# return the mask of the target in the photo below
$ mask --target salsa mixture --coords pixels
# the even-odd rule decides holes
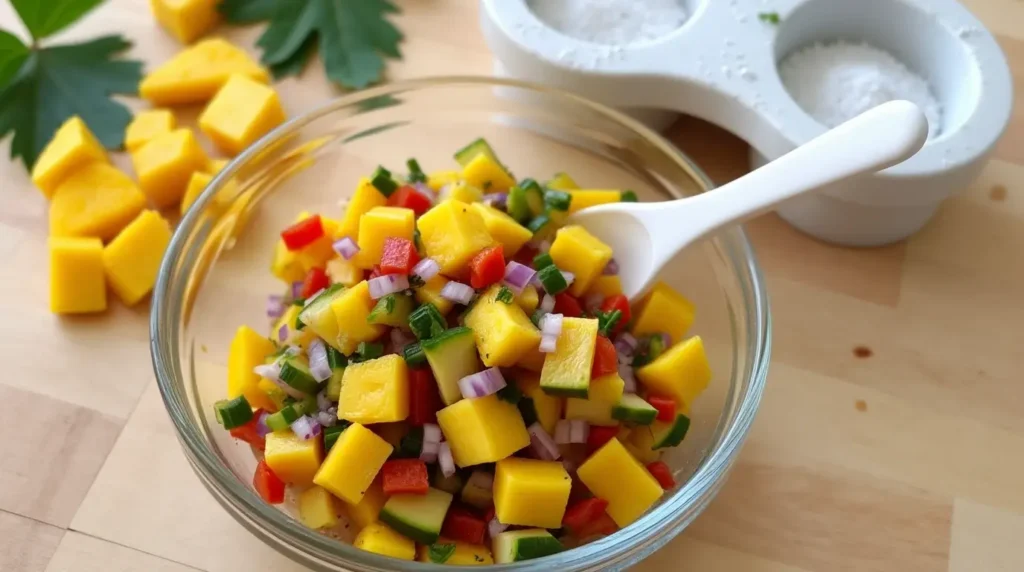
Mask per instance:
[[[249,443],[260,456],[252,486],[268,504],[284,503],[286,487],[297,495],[299,517],[307,527],[323,530],[352,525],[358,532],[353,545],[367,551],[407,560],[467,565],[515,562],[545,556],[616,531],[641,517],[675,482],[660,453],[683,442],[690,424],[690,406],[709,383],[711,374],[700,336],[684,337],[694,318],[693,304],[662,282],[633,304],[623,295],[612,250],[580,226],[564,225],[571,213],[596,204],[637,200],[633,191],[582,189],[564,172],[542,184],[530,178],[517,181],[482,138],[455,153],[460,169],[426,174],[412,158],[403,177],[381,167],[360,182],[340,220],[304,212],[282,233],[273,255],[272,272],[288,285],[286,294],[269,296],[266,310],[273,323],[268,337],[247,326],[239,327],[229,349],[228,398],[215,404],[217,420],[236,438]]]

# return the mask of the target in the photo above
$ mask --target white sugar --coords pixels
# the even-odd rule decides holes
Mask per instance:
[[[795,52],[784,59],[780,66],[781,79],[791,95],[802,108],[819,122],[829,127],[834,127],[882,103],[899,99],[909,100],[921,108],[929,121],[929,137],[934,137],[940,132],[942,110],[927,81],[909,69],[901,62],[887,52],[863,43],[836,42],[827,44],[815,44]]]
[[[540,20],[564,34],[583,41],[611,45],[620,45],[655,40],[679,28],[686,20],[687,14],[680,0],[528,0],[528,4]]]

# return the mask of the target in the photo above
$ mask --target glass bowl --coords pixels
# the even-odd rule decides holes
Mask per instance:
[[[426,171],[454,168],[453,152],[476,137],[485,137],[516,174],[542,179],[564,170],[586,187],[632,189],[646,202],[703,193],[713,186],[694,164],[655,133],[616,111],[571,95],[515,81],[478,78],[439,78],[397,83],[343,97],[286,123],[236,158],[214,180],[180,224],[165,256],[154,294],[151,321],[152,354],[158,385],[187,457],[202,482],[231,515],[263,541],[293,559],[318,571],[426,570],[442,566],[395,560],[366,552],[302,526],[285,508],[264,504],[249,484],[257,462],[248,446],[231,438],[215,421],[212,404],[226,395],[226,354],[235,329],[242,323],[269,332],[264,310],[266,295],[284,290],[268,269],[278,234],[303,210],[340,216],[340,202],[352,193],[359,179],[381,164],[403,173],[405,159],[415,156]],[[703,335],[714,375],[710,387],[693,405],[691,429],[683,445],[666,456],[679,485],[635,523],[601,540],[542,559],[490,567],[495,570],[614,570],[629,567],[666,543],[694,520],[719,490],[751,426],[764,387],[770,348],[768,303],[760,271],[745,233],[737,227],[681,254],[661,277],[696,303],[698,316],[690,333]]]

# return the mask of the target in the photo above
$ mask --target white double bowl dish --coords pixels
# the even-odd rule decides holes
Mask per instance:
[[[1010,119],[1012,104],[1012,80],[1006,60],[994,38],[967,9],[951,0],[682,0],[690,16],[681,27],[657,40],[624,46],[597,45],[572,38],[542,23],[524,0],[481,0],[482,28],[502,74],[571,91],[618,108],[643,111],[637,116],[656,122],[667,112],[691,114],[723,127],[750,143],[753,162],[775,159],[827,130],[794,101],[780,79],[778,63],[797,50],[814,44],[840,41],[863,42],[888,52],[928,80],[942,108],[942,125],[921,151],[906,162],[876,174],[855,179],[791,201],[777,209],[781,217],[800,230],[826,241],[853,246],[876,246],[901,240],[922,229],[945,199],[968,186],[978,176]],[[770,10],[781,17],[778,25],[763,22],[757,15]]]

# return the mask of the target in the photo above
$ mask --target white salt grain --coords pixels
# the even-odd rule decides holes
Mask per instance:
[[[528,0],[528,4],[537,17],[551,27],[571,37],[588,42],[611,45],[621,45],[655,40],[679,28],[687,20],[687,13],[679,0]]]
[[[827,44],[818,43],[795,52],[784,59],[780,66],[780,76],[786,88],[799,105],[819,122],[829,127],[834,127],[870,109],[889,101],[900,99],[909,100],[921,108],[929,121],[929,138],[936,136],[941,130],[941,106],[933,94],[927,81],[912,71],[886,51],[861,43],[836,42]]]

